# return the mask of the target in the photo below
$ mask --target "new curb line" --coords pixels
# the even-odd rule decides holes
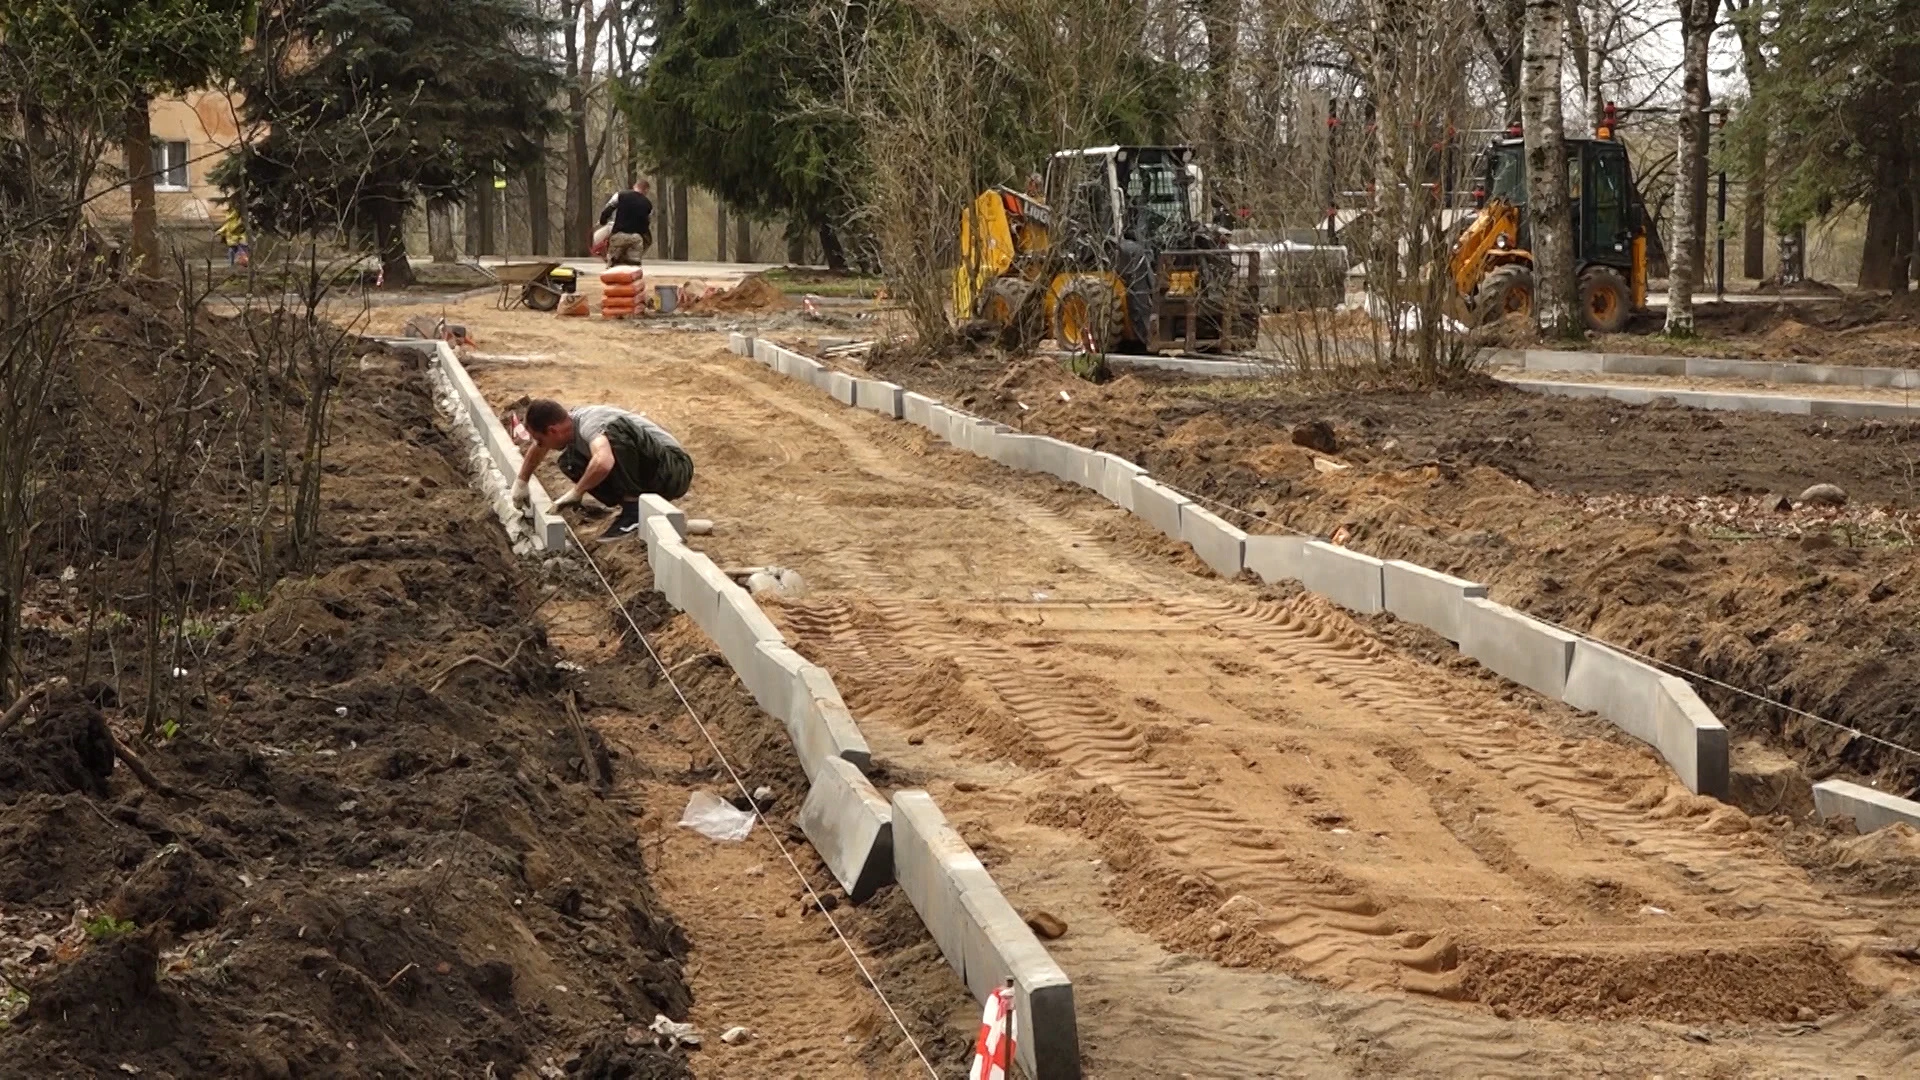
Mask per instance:
[[[927,399],[902,413],[949,444],[1010,467],[1056,476],[1094,491],[1178,541],[1188,542],[1213,569],[1230,578],[1244,567],[1270,583],[1288,579],[1346,609],[1364,615],[1386,611],[1442,635],[1492,671],[1550,697],[1581,707],[1568,693],[1578,637],[1486,598],[1486,587],[1406,562],[1389,562],[1322,541],[1238,531],[1122,458],[1085,449],[1078,477],[1053,453],[1037,453],[1035,448],[1059,440],[1026,435]],[[1634,708],[1612,707],[1601,713],[1621,730],[1653,748],[1691,792],[1726,798],[1730,786],[1726,729],[1684,681],[1642,664],[1644,672],[1622,668],[1604,677],[1635,684],[1615,691],[1596,690],[1587,679],[1573,696],[1592,703],[1626,701],[1645,702]],[[765,341],[753,347],[775,371],[819,371],[819,362]],[[1198,365],[1247,367],[1240,363],[1152,358],[1149,365],[1182,370]]]

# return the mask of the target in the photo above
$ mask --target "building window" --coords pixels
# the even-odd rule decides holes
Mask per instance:
[[[158,189],[184,191],[188,189],[188,143],[184,141],[158,141],[154,144],[153,165],[155,184]]]

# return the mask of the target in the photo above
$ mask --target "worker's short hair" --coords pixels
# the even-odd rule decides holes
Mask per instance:
[[[535,399],[529,404],[526,414],[526,424],[529,430],[536,434],[543,434],[569,417],[568,411],[556,401],[545,399]]]

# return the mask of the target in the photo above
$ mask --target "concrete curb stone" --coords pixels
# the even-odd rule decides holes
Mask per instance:
[[[1100,471],[1101,481],[1100,494],[1110,502],[1130,513],[1134,512],[1133,483],[1136,478],[1146,476],[1145,470],[1124,458],[1109,452],[1102,452],[1097,455],[1101,460]]]
[[[1142,474],[1132,477],[1132,512],[1171,538],[1177,540],[1181,538],[1181,513],[1190,501]]]
[[[834,757],[845,759],[863,773],[871,769],[871,752],[829,674],[817,665],[807,664],[801,670],[799,683],[795,688],[791,715],[786,718],[789,731],[801,759],[802,766],[811,781],[819,770],[821,762]]]
[[[1308,541],[1302,545],[1300,553],[1300,581],[1307,588],[1354,612],[1364,615],[1376,614],[1384,610],[1382,560],[1320,541]]]
[[[1661,677],[1654,710],[1655,738],[1653,744],[1689,791],[1727,801],[1730,797],[1730,749],[1727,729],[1684,679],[1669,675]]]
[[[855,379],[854,402],[859,407],[898,419],[903,416],[903,402],[904,387],[880,380],[866,379]]]
[[[644,494],[639,501],[643,523],[648,519],[659,517],[667,521],[679,537],[684,540],[686,534],[686,515],[672,503],[656,494]]]
[[[1034,460],[1040,450],[1037,437],[1009,432],[996,432],[991,438],[987,456],[1001,465],[1020,471],[1038,471]]]
[[[735,668],[762,711],[788,725],[794,710],[795,698],[805,685],[802,674],[809,662],[783,642],[763,640],[755,646],[755,660],[745,671]]]
[[[1576,637],[1485,598],[1468,598],[1463,601],[1460,650],[1499,675],[1559,701],[1564,695]]]
[[[935,400],[920,394],[904,390],[901,395],[901,417],[909,422],[931,430],[932,420],[932,408],[939,404]]]
[[[853,377],[843,372],[827,370],[824,373],[826,390],[834,399],[842,404],[851,406],[856,404],[856,384]]]
[[[1899,797],[1850,781],[1831,779],[1814,784],[1813,790],[1816,812],[1823,820],[1841,816],[1851,816],[1859,832],[1865,833],[1896,824],[1904,824],[1920,830],[1920,803]]]
[[[813,778],[798,818],[802,830],[849,897],[855,904],[866,902],[880,888],[894,881],[891,806],[856,767],[842,759],[829,759]]]
[[[444,341],[422,342],[417,345],[402,341],[403,346],[432,353],[438,361],[443,374],[463,406],[502,482],[510,486],[522,463],[522,456],[503,425],[448,343]],[[536,547],[542,550],[560,551],[568,545],[568,532],[565,520],[552,510],[551,499],[538,479],[529,480],[529,505],[523,516],[531,523],[530,534]],[[503,498],[496,501],[495,511],[504,523],[523,514]]]
[[[1657,669],[1591,640],[1582,637],[1576,641],[1561,700],[1572,706],[1602,716],[1636,739],[1658,746],[1656,711],[1663,673]]]
[[[1180,508],[1180,539],[1189,544],[1204,562],[1221,577],[1230,580],[1238,577],[1245,567],[1245,549],[1248,538],[1246,533],[1196,504],[1189,502]]]
[[[999,889],[969,889],[961,894],[965,980],[977,1001],[1012,979],[1014,987],[1015,1064],[1036,1080],[1078,1080],[1080,1073],[1073,984]]]
[[[746,590],[735,585],[719,594],[715,624],[708,632],[718,645],[729,664],[739,673],[758,661],[758,644],[765,642],[784,644],[785,640],[780,630],[764,613]]]
[[[1461,636],[1461,603],[1469,597],[1485,598],[1487,587],[1404,561],[1385,560],[1382,573],[1384,609],[1404,621],[1422,626],[1457,644]]]
[[[1272,534],[1254,534],[1246,537],[1244,548],[1244,565],[1264,582],[1274,584],[1284,581],[1302,581],[1305,539],[1300,537]]]
[[[998,891],[979,860],[924,790],[895,791],[892,797],[892,812],[895,877],[957,976],[965,981],[966,916],[960,898],[967,890]]]

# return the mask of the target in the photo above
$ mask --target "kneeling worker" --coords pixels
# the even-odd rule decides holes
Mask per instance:
[[[640,415],[610,405],[583,405],[570,411],[552,400],[536,399],[527,408],[525,424],[535,443],[525,455],[511,494],[515,505],[525,507],[529,498],[528,481],[549,452],[559,451],[558,467],[575,485],[553,501],[555,509],[580,504],[583,494],[591,493],[598,502],[619,509],[618,517],[598,538],[605,543],[638,534],[641,521],[639,498],[652,493],[672,501],[688,491],[694,471],[691,457],[668,432]]]

